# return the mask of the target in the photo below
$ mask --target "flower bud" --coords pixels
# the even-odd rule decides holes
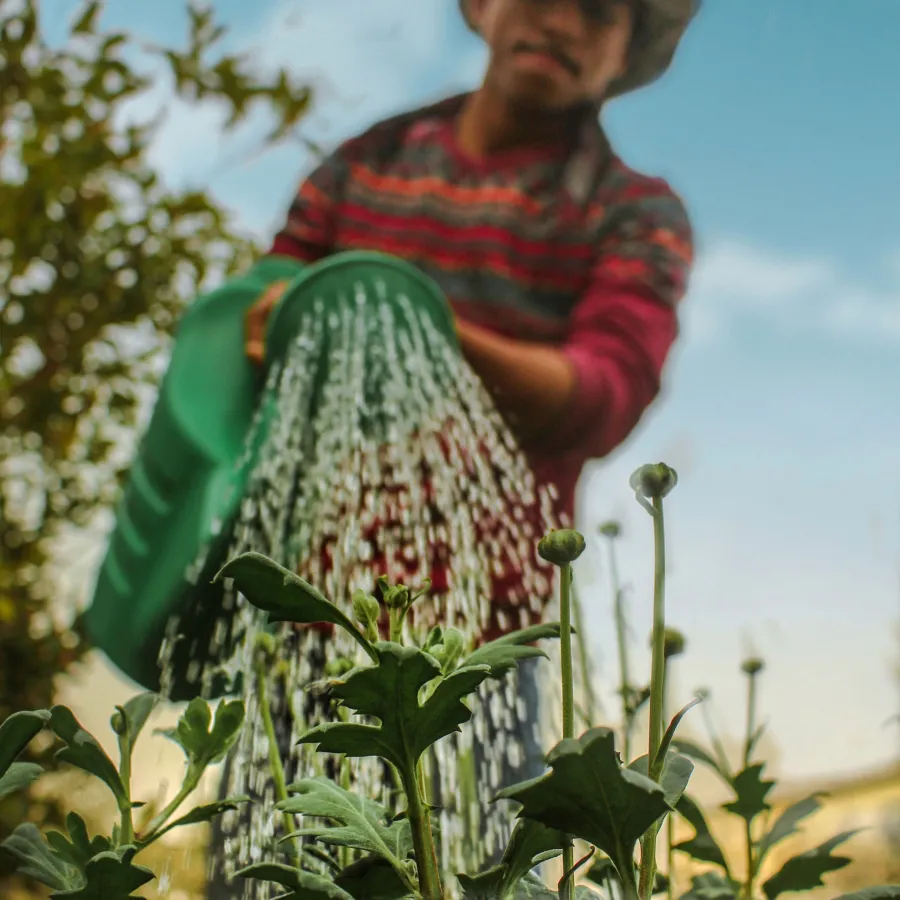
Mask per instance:
[[[345,657],[338,657],[327,662],[324,669],[325,674],[330,678],[339,678],[354,668],[353,662]]]
[[[455,668],[465,649],[466,642],[464,634],[457,628],[449,627],[443,633],[442,643],[434,648],[436,657],[441,664],[444,673],[452,672]]]
[[[262,658],[265,662],[273,662],[277,653],[277,644],[273,635],[266,631],[261,631],[256,636],[254,642],[254,647],[255,655]]]
[[[664,463],[643,465],[631,475],[630,485],[637,495],[650,501],[664,498],[676,486],[678,478],[676,471]]]
[[[750,677],[754,677],[764,670],[764,662],[761,658],[751,657],[744,661],[742,665],[742,671]]]
[[[706,687],[700,687],[695,690],[694,694],[696,698],[702,702],[708,700],[711,695],[711,690]]]
[[[572,563],[584,552],[586,544],[583,534],[571,529],[551,530],[538,544],[538,552],[541,558],[559,567],[563,567]]]
[[[373,623],[377,623],[381,613],[381,608],[377,599],[361,590],[357,588],[352,595],[352,607],[354,615],[357,621],[367,628]]]
[[[619,537],[621,533],[621,528],[620,523],[611,520],[601,525],[598,530],[601,535],[610,539],[615,539]]]
[[[686,645],[686,638],[681,632],[673,628],[665,628],[664,658],[669,659],[684,653]]]
[[[127,722],[123,710],[119,707],[117,707],[116,712],[114,712],[110,719],[110,725],[115,734],[123,737],[127,732]]]

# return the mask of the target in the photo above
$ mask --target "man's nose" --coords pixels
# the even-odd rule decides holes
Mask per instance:
[[[578,0],[551,0],[541,6],[539,21],[544,31],[550,36],[574,42],[578,40],[585,28],[584,15]]]

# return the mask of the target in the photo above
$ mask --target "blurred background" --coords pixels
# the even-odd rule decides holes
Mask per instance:
[[[739,744],[745,711],[741,662],[750,655],[765,659],[759,698],[768,730],[763,746],[779,803],[818,788],[832,796],[801,842],[864,825],[868,830],[846,846],[860,862],[829,882],[829,889],[853,885],[854,869],[900,880],[900,515],[900,414],[900,177],[899,3],[889,0],[812,5],[802,0],[708,0],[667,79],[610,105],[604,119],[614,146],[630,166],[666,177],[685,199],[697,230],[698,260],[663,395],[625,447],[584,473],[578,524],[590,544],[576,571],[603,712],[617,721],[616,652],[608,555],[597,526],[620,521],[619,564],[627,589],[635,671],[648,671],[652,575],[652,525],[628,489],[628,475],[641,463],[662,460],[677,468],[681,480],[668,505],[670,622],[688,638],[685,653],[673,662],[674,702],[708,688],[707,711],[731,749]],[[478,84],[485,52],[459,21],[455,0],[331,0],[217,0],[209,6],[221,36],[179,0],[106,0],[92,22],[76,0],[0,0],[0,486],[0,714],[64,701],[105,742],[110,711],[137,691],[80,641],[77,615],[87,601],[120,478],[151,407],[179,311],[198,292],[249,260],[279,226],[300,180],[324,150],[382,117]],[[196,828],[166,859],[166,876],[144,895],[191,898],[202,875],[204,831]],[[179,774],[180,755],[161,738],[146,738],[135,765],[139,794],[162,797]],[[44,784],[31,816],[58,822],[60,793],[87,787],[63,773]],[[0,808],[0,828],[16,821],[22,809],[12,799]],[[721,802],[714,783],[700,781],[710,804]]]

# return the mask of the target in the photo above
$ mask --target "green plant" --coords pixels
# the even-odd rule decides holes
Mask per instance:
[[[244,703],[236,700],[219,704],[214,717],[206,701],[196,700],[189,705],[174,729],[162,732],[181,747],[187,759],[182,785],[171,802],[143,827],[137,830],[133,813],[143,805],[132,797],[132,759],[135,743],[160,699],[156,694],[142,693],[116,709],[109,723],[117,737],[119,756],[118,767],[91,734],[84,730],[70,710],[64,706],[15,713],[0,724],[0,799],[29,786],[43,773],[40,765],[16,760],[43,729],[48,729],[64,744],[56,753],[57,760],[90,774],[104,784],[115,799],[119,819],[108,835],[89,835],[85,821],[77,812],[68,812],[65,823],[66,832],[49,831],[43,835],[34,823],[20,824],[0,846],[15,861],[18,872],[52,889],[51,897],[72,900],[129,900],[133,892],[155,878],[150,870],[134,863],[137,855],[174,828],[205,822],[247,800],[235,798],[197,807],[173,820],[173,816],[198,786],[206,768],[222,760],[236,740],[244,719]]]
[[[686,794],[677,805],[678,812],[695,830],[694,837],[672,848],[719,869],[694,878],[692,889],[682,896],[691,900],[714,897],[718,900],[754,900],[761,893],[768,900],[774,900],[786,892],[807,891],[824,885],[823,876],[850,865],[851,858],[833,852],[856,833],[851,831],[839,834],[815,848],[788,859],[779,870],[760,884],[764,864],[774,847],[798,832],[799,824],[820,809],[823,794],[813,794],[790,806],[772,821],[769,795],[777,782],[764,778],[765,763],[754,761],[754,754],[766,727],[757,724],[758,709],[757,688],[764,666],[762,659],[749,658],[741,666],[747,681],[746,725],[740,768],[734,772],[724,751],[722,742],[708,718],[707,723],[713,748],[711,752],[690,741],[676,739],[675,744],[682,753],[709,768],[735,795],[722,808],[743,820],[745,855],[742,876],[715,839],[699,806]]]
[[[675,474],[666,466],[650,466],[637,472],[636,493],[658,515],[653,688],[650,706],[659,723],[652,727],[648,754],[625,766],[616,751],[613,730],[593,727],[576,739],[572,665],[572,564],[584,549],[584,537],[571,530],[552,532],[539,543],[539,555],[559,568],[561,622],[516,632],[464,654],[461,634],[434,629],[420,647],[402,644],[403,620],[419,595],[405,586],[380,582],[381,601],[364,594],[353,595],[353,619],[299,577],[258,553],[247,553],[229,562],[216,577],[230,579],[252,605],[268,614],[268,622],[329,623],[348,631],[364,655],[361,664],[326,683],[341,713],[340,720],[314,727],[299,739],[320,751],[350,757],[381,757],[395,773],[406,805],[398,815],[328,779],[310,778],[287,787],[277,809],[288,817],[302,816],[322,823],[283,835],[282,841],[302,837],[330,847],[352,847],[361,857],[342,867],[332,858],[325,869],[304,868],[302,852],[291,864],[273,862],[250,866],[239,873],[242,877],[276,882],[287,890],[284,898],[443,898],[446,873],[439,872],[430,807],[423,789],[420,763],[431,746],[470,720],[471,713],[464,700],[488,679],[500,677],[524,659],[546,655],[533,642],[560,637],[563,738],[547,755],[547,773],[499,792],[498,799],[519,803],[518,820],[500,863],[484,872],[456,876],[466,900],[512,900],[558,896],[564,900],[596,896],[589,887],[575,887],[574,876],[597,851],[608,861],[627,899],[649,898],[655,875],[655,832],[684,792],[693,767],[688,758],[668,751],[682,711],[663,734],[664,567],[661,514],[662,498],[674,486]],[[564,872],[554,895],[530,872],[537,864],[562,854]],[[386,611],[392,640],[379,642],[377,624]],[[637,847],[647,832],[654,833],[654,842],[644,844],[640,873],[634,864]],[[590,843],[592,850],[576,863],[573,841]]]

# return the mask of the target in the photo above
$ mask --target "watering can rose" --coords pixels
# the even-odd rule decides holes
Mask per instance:
[[[568,529],[550,531],[539,543],[538,552],[541,558],[548,562],[560,567],[571,564],[584,552],[586,545],[585,538],[578,531]]]

